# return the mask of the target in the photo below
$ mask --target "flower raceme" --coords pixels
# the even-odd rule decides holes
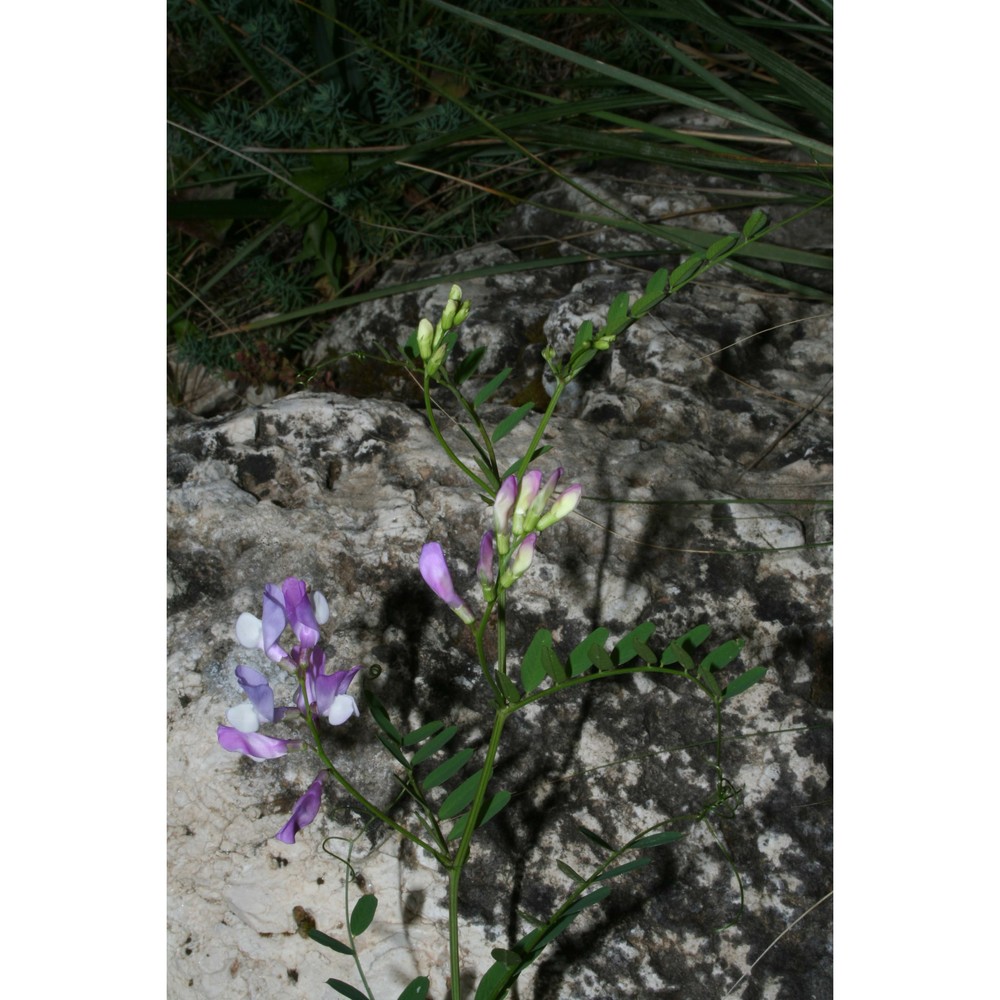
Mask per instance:
[[[262,615],[260,619],[248,613],[240,614],[236,624],[237,639],[243,647],[261,649],[274,662],[284,662],[300,679],[293,706],[276,707],[274,693],[265,675],[247,665],[236,666],[236,677],[248,700],[226,712],[229,725],[218,726],[217,739],[223,749],[244,754],[257,761],[278,758],[304,745],[304,739],[272,737],[259,731],[262,724],[273,724],[292,714],[303,718],[321,716],[332,726],[340,725],[359,714],[358,705],[348,688],[361,667],[326,673],[326,653],[317,647],[320,637],[319,626],[329,620],[329,605],[320,592],[309,594],[305,581],[288,577],[281,585],[267,584],[264,589]],[[323,769],[296,804],[289,820],[276,836],[285,843],[293,843],[296,833],[314,820],[320,808],[323,781],[327,772]],[[288,654],[279,643],[286,627],[290,629],[297,641]]]
[[[486,602],[494,602],[498,593],[509,589],[530,567],[539,533],[570,514],[576,507],[582,494],[582,486],[577,483],[571,485],[550,505],[554,491],[563,474],[563,468],[557,468],[542,485],[542,472],[533,469],[525,474],[519,488],[516,475],[504,479],[495,496],[492,512],[492,529],[485,532],[481,540],[476,574]],[[456,592],[440,543],[431,542],[424,544],[419,561],[421,574],[428,585],[469,626],[476,621],[464,599]],[[494,549],[498,560],[495,564]]]

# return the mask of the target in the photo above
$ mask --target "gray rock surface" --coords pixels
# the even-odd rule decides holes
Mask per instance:
[[[705,621],[718,641],[744,636],[743,665],[768,665],[766,680],[726,705],[724,769],[743,801],[675,845],[656,850],[653,865],[615,881],[608,901],[585,912],[523,982],[523,999],[723,997],[776,938],[832,888],[830,515],[832,358],[828,306],[793,300],[716,270],[629,330],[551,426],[541,469],[562,465],[586,490],[576,514],[543,534],[535,564],[514,590],[513,664],[537,627],[547,624],[564,654],[599,624],[618,638],[641,620],[656,622],[655,647]],[[371,684],[405,730],[435,718],[458,725],[467,745],[488,737],[488,699],[461,623],[423,586],[416,561],[425,540],[442,542],[457,586],[475,603],[475,559],[488,508],[438,450],[404,378],[384,367],[363,383],[352,361],[334,367],[349,395],[299,394],[207,420],[171,410],[169,425],[169,993],[171,997],[267,998],[329,995],[328,976],[357,983],[351,963],[295,933],[300,906],[327,932],[344,939],[344,868],[321,850],[324,837],[358,837],[353,864],[380,899],[378,917],[359,947],[376,996],[392,1000],[414,974],[431,975],[433,998],[444,999],[447,965],[446,884],[431,861],[364,822],[344,794],[326,797],[319,819],[291,847],[272,839],[316,769],[302,754],[258,764],[219,749],[214,730],[241,696],[232,671],[240,661],[282,678],[263,656],[237,647],[232,628],[240,611],[259,609],[262,584],[298,575],[328,595],[333,615],[323,634],[333,665],[381,664]],[[588,870],[597,858],[577,824],[619,841],[662,818],[696,811],[715,781],[705,743],[714,735],[710,704],[682,685],[636,677],[624,683],[595,683],[534,705],[509,722],[495,780],[515,799],[481,834],[463,884],[464,964],[471,984],[490,965],[489,949],[508,946],[527,929],[509,907],[541,916],[571,888],[554,860]],[[484,373],[514,365],[519,379],[489,413],[495,423],[521,399],[543,398],[539,349],[572,336],[582,319],[601,317],[617,290],[640,292],[650,272],[594,263],[462,282],[473,303],[458,354],[485,345]],[[780,939],[733,995],[784,1000],[831,997],[831,904],[825,901]],[[337,322],[315,357],[404,342],[421,315],[437,316],[448,284],[365,306]],[[394,798],[393,766],[365,715],[334,731],[330,750],[346,774],[381,804]],[[405,273],[448,273],[515,257],[516,243],[542,226],[535,209],[524,209],[497,242]],[[603,229],[572,241],[550,223],[546,232],[567,252],[642,249],[644,237]],[[677,196],[624,180],[606,193],[634,212],[677,211]],[[538,418],[529,416],[500,447],[510,462],[527,443]],[[740,889],[717,838],[742,876],[746,903],[738,923]],[[726,219],[697,215],[708,228],[734,229]]]

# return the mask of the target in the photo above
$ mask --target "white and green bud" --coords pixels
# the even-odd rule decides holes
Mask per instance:
[[[435,330],[429,320],[422,318],[418,325],[416,336],[418,349],[421,359],[426,363],[431,357],[434,351],[434,342]]]
[[[560,466],[551,474],[543,487],[539,490],[524,519],[523,527],[526,532],[534,531],[564,471]]]
[[[578,505],[582,492],[582,485],[577,483],[568,487],[552,506],[537,522],[536,530],[540,532],[570,514]]]
[[[440,367],[444,360],[447,353],[447,345],[443,344],[434,351],[430,358],[425,362],[425,370],[429,376],[433,376]]]
[[[471,309],[471,300],[464,300],[459,306],[454,318],[453,325],[460,325],[467,317]]]
[[[533,559],[537,534],[531,533],[526,536],[511,555],[507,569],[501,576],[499,583],[500,589],[509,589],[517,579],[521,577],[530,566]]]
[[[522,480],[514,508],[512,522],[512,534],[515,538],[525,534],[526,530],[524,524],[526,514],[534,501],[539,491],[541,483],[541,472],[537,470],[531,470],[525,474]]]

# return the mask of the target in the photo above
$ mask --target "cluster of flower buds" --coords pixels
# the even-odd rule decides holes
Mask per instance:
[[[462,291],[459,285],[452,284],[447,302],[436,326],[424,317],[420,320],[416,333],[417,348],[428,375],[434,375],[440,367],[447,354],[448,347],[444,337],[453,327],[457,326],[467,318],[471,305],[469,300],[462,301]]]
[[[228,726],[218,726],[218,742],[225,750],[241,753],[257,761],[281,757],[304,744],[302,739],[272,737],[259,732],[262,723],[274,724],[290,714],[313,717],[322,716],[332,725],[339,725],[360,714],[356,701],[347,691],[360,666],[327,674],[325,652],[317,647],[320,637],[319,626],[329,621],[329,606],[321,592],[308,593],[305,581],[289,577],[280,585],[265,585],[261,619],[249,613],[240,614],[236,624],[236,639],[246,648],[263,650],[268,658],[295,673],[299,683],[293,706],[276,707],[274,695],[267,678],[255,669],[241,664],[235,669],[236,678],[249,700],[227,711]],[[289,820],[276,836],[282,842],[293,843],[297,832],[313,821],[318,813],[325,773],[323,769],[296,804]],[[286,628],[290,628],[297,642],[288,653],[279,643]]]
[[[534,470],[525,473],[519,488],[516,476],[511,475],[503,482],[494,499],[492,515],[493,529],[485,532],[481,540],[477,572],[484,599],[491,603],[500,592],[508,590],[531,566],[538,534],[576,509],[583,488],[578,482],[571,485],[556,499],[552,501],[554,491],[563,474],[563,469],[557,468],[542,485],[542,472]],[[454,588],[441,546],[436,542],[428,542],[423,548],[420,558],[420,569],[425,582],[468,626],[474,623],[475,617],[467,604]]]

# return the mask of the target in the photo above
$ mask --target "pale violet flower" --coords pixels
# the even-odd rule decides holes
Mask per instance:
[[[501,485],[494,499],[493,510],[493,519],[494,529],[498,551],[500,555],[505,555],[509,548],[511,514],[517,498],[517,481],[516,476],[512,475],[506,478]]]
[[[321,771],[304,794],[297,802],[288,821],[276,835],[276,839],[289,844],[294,843],[296,834],[313,821],[317,815],[321,804],[323,781],[326,771]]]
[[[240,664],[235,671],[237,679],[247,696],[248,701],[227,711],[227,719],[235,728],[244,733],[258,732],[261,722],[271,723],[281,720],[289,709],[275,707],[273,692],[265,676],[252,668]]]
[[[359,716],[359,710],[355,698],[346,692],[357,673],[363,668],[359,665],[345,671],[337,671],[331,674],[325,674],[325,656],[317,649],[311,659],[311,663],[305,674],[305,688],[309,705],[331,725],[341,725],[353,716]],[[305,711],[305,702],[300,688],[296,695],[296,702],[300,711]]]
[[[424,544],[419,560],[419,566],[422,577],[428,585],[461,619],[465,624],[471,625],[476,619],[465,602],[455,591],[441,546],[436,541]]]
[[[301,740],[289,740],[272,737],[256,732],[243,732],[236,728],[219,725],[217,732],[218,741],[221,747],[228,751],[241,753],[258,761],[281,757],[302,744]]]
[[[319,626],[329,620],[329,604],[320,591],[307,596],[305,581],[288,577],[281,585],[267,584],[264,589],[262,617],[258,618],[249,612],[241,613],[236,624],[236,636],[242,647],[262,649],[270,659],[277,663],[290,656],[278,642],[286,626],[291,627],[301,649],[313,648],[319,640]]]

